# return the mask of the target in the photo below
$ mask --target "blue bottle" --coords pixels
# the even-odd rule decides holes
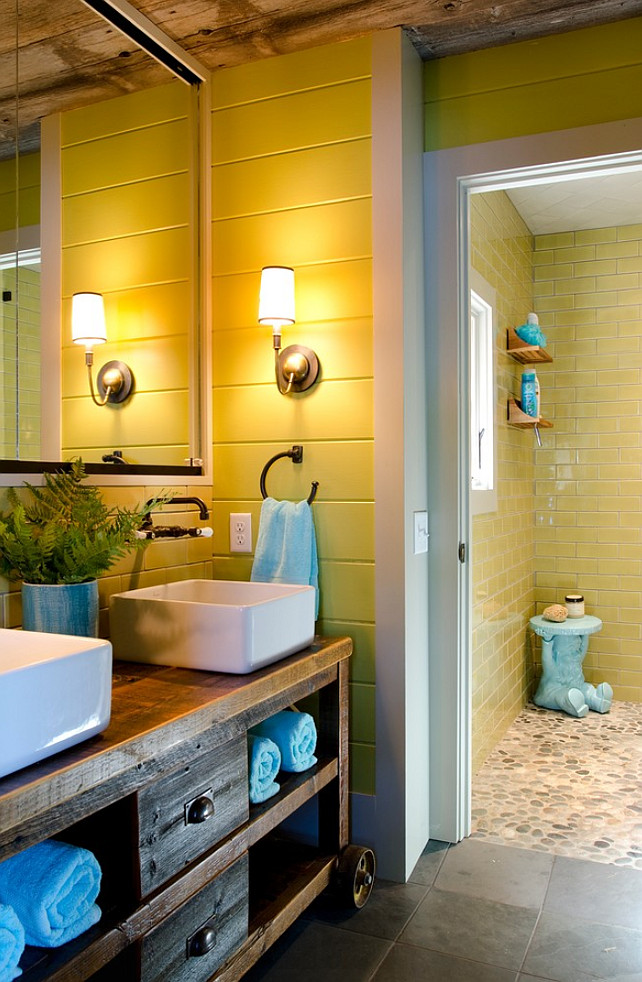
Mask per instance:
[[[539,386],[536,374],[533,369],[525,369],[522,374],[521,381],[521,408],[524,413],[535,418],[539,418]]]

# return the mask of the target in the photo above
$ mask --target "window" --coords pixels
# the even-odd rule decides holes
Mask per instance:
[[[494,377],[494,346],[493,305],[480,294],[484,292],[488,298],[490,291],[472,289],[470,296],[470,379],[471,433],[470,437],[471,457],[471,503],[473,513],[495,510],[497,505],[495,470]]]

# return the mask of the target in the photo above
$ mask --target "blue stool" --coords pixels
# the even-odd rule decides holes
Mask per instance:
[[[539,615],[530,618],[531,629],[542,639],[542,676],[534,698],[535,704],[545,708],[561,710],[575,717],[585,717],[590,709],[600,713],[607,713],[611,707],[613,692],[609,683],[602,683],[596,687],[584,680],[582,665],[588,646],[589,636],[602,628],[602,621],[597,617],[586,615],[580,618],[572,618],[560,623],[550,621]]]

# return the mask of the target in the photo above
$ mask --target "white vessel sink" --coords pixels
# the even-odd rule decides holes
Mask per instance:
[[[112,665],[112,648],[108,641],[91,638],[36,632],[0,629],[0,778],[10,773],[69,747],[102,731],[109,723],[111,709]]]
[[[313,587],[252,582],[194,579],[134,590],[112,596],[110,603],[110,632],[115,658],[228,673],[248,673],[306,647],[314,638],[315,592]]]

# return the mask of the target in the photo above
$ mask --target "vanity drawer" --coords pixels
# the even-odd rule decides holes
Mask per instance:
[[[140,982],[203,982],[211,977],[226,959],[230,957],[248,937],[248,855],[244,854],[142,939],[141,946]]]
[[[246,821],[249,815],[246,740],[244,735],[198,758],[195,762],[141,790],[137,795],[139,836],[140,894],[143,898]]]

